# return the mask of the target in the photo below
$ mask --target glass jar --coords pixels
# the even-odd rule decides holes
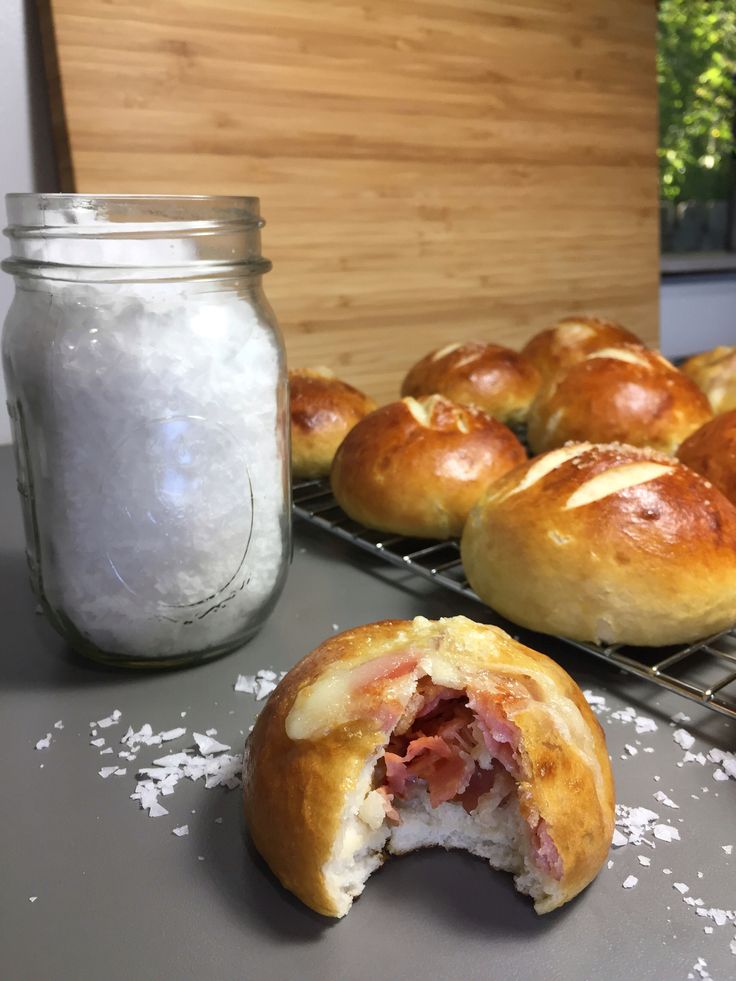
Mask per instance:
[[[11,257],[2,266],[15,277],[16,293],[4,327],[3,358],[32,584],[48,617],[73,648],[97,660],[130,665],[176,665],[220,655],[241,645],[260,628],[282,589],[291,548],[286,375],[282,339],[260,283],[271,264],[261,257],[258,198],[52,195],[14,194],[7,197]]]

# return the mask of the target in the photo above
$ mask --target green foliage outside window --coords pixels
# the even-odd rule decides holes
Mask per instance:
[[[659,158],[661,196],[672,201],[725,199],[734,191],[734,120],[736,116],[736,0],[661,0],[659,7],[657,70],[659,90],[660,126]]]

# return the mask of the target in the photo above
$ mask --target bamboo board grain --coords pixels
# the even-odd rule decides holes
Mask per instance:
[[[405,369],[428,349],[458,339],[489,338],[516,346],[560,315],[583,310],[620,319],[650,342],[656,342],[658,290],[655,40],[655,5],[649,0],[283,0],[44,0],[41,4],[63,188],[87,192],[238,193],[259,195],[266,218],[265,252],[275,263],[265,288],[284,328],[291,364],[328,364],[382,400],[394,396]]]

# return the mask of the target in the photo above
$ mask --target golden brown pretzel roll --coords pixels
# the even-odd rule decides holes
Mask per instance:
[[[413,366],[402,383],[401,395],[416,397],[438,393],[458,403],[473,405],[505,423],[519,423],[525,421],[529,406],[539,386],[540,377],[535,367],[519,353],[503,346],[477,342],[450,345],[431,353]]]
[[[335,498],[349,516],[369,527],[402,535],[435,538],[447,538],[459,535],[470,508],[488,484],[527,458],[522,445],[508,428],[479,410],[454,403],[436,395],[417,400],[408,398],[383,406],[362,420],[348,435],[337,451],[331,473],[331,484]]]
[[[559,321],[552,327],[542,331],[530,339],[524,347],[521,353],[532,362],[543,377],[548,378],[567,368],[591,353],[601,348],[615,346],[624,343],[643,344],[637,336],[621,325],[613,321],[589,316],[569,316]]]
[[[681,462],[704,477],[723,493],[732,503],[736,505],[736,409],[732,411],[718,415],[695,432],[680,446],[677,455]]]
[[[577,685],[554,661],[516,642],[499,629],[457,617],[440,620],[386,621],[363,626],[329,638],[294,667],[271,695],[246,744],[243,773],[245,814],[252,841],[281,883],[316,911],[328,916],[343,917],[387,853],[401,853],[428,846],[465,849],[514,874],[517,890],[534,898],[536,912],[545,913],[568,901],[592,881],[607,856],[614,825],[614,787],[603,733]]]
[[[683,363],[681,370],[690,377],[707,396],[715,413],[726,412],[736,408],[736,346],[721,346],[692,357]]]
[[[358,421],[376,408],[376,403],[357,389],[338,379],[328,369],[295,369],[289,371],[291,431],[291,456],[293,476],[299,478],[316,478],[328,475],[335,452],[345,436]]]
[[[526,627],[583,641],[658,646],[692,641],[724,629],[736,622],[736,508],[707,482],[674,459],[637,447],[580,443],[568,445],[540,456],[497,481],[471,511],[462,538],[462,559],[469,582],[481,598],[502,615]]]
[[[707,400],[698,387],[658,353],[636,345],[623,344],[593,352],[544,384],[530,410],[528,422],[528,441],[533,452],[538,453],[562,445],[571,440],[586,440],[603,443],[616,441],[639,446],[648,446],[666,453],[673,453],[684,439],[713,415]]]

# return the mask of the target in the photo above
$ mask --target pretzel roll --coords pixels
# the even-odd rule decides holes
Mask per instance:
[[[601,443],[618,441],[637,446],[647,446],[666,453],[673,453],[684,439],[713,415],[707,399],[694,383],[658,353],[636,345],[624,344],[593,352],[544,384],[530,410],[528,424],[528,442],[533,452],[537,453],[562,445],[571,440],[588,440]]]
[[[520,442],[506,426],[477,409],[458,405],[438,395],[416,400],[408,397],[380,408],[361,421],[348,435],[337,451],[331,473],[332,490],[339,504],[349,516],[368,527],[401,535],[432,538],[448,538],[460,535],[469,510],[488,484],[527,458]]]
[[[715,413],[721,413],[736,409],[736,346],[721,346],[690,358],[681,366],[681,370],[690,377],[707,396]]]
[[[548,378],[566,369],[589,354],[599,349],[629,343],[644,345],[637,336],[621,325],[613,321],[587,316],[572,316],[561,319],[552,327],[541,331],[529,340],[522,350],[522,354],[531,361],[544,378]]]
[[[736,621],[736,510],[720,492],[675,459],[644,449],[627,446],[571,444],[540,456],[497,481],[471,511],[462,539],[462,558],[468,581],[481,598],[505,617],[525,627],[582,641],[657,646],[690,642],[729,627]]]
[[[293,476],[297,478],[317,478],[327,476],[338,446],[357,422],[376,408],[376,402],[350,385],[336,378],[330,370],[323,369],[295,369],[289,371],[291,431],[291,459]]]
[[[405,378],[401,390],[402,396],[416,397],[438,393],[458,403],[473,405],[505,423],[516,424],[525,421],[529,406],[539,386],[540,377],[535,367],[519,353],[503,346],[476,342],[449,345],[431,353],[414,365]]]
[[[253,843],[283,885],[319,914],[343,917],[387,853],[399,854],[430,846],[463,849],[514,875],[517,890],[532,897],[537,913],[546,913],[568,901],[591,882],[606,859],[614,825],[614,788],[603,732],[576,684],[553,660],[516,642],[498,628],[474,623],[463,617],[430,621],[420,617],[412,621],[386,621],[363,626],[329,638],[287,673],[267,702],[246,744],[243,771],[245,816]]]
[[[730,500],[732,504],[736,504],[736,409],[732,411],[718,415],[695,432],[680,446],[677,455],[681,462],[707,479]]]

